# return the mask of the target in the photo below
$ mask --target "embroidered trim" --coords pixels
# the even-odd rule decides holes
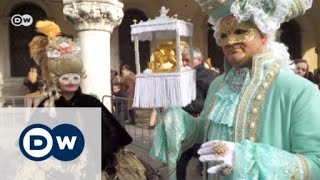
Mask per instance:
[[[299,154],[297,154],[298,157],[302,167],[303,173],[303,180],[310,180],[311,178],[311,173],[309,165],[307,161],[303,155]]]
[[[261,107],[253,109],[249,109],[252,108],[252,103],[257,102],[252,100],[252,98],[257,98],[258,95],[260,95],[261,86],[263,87],[266,84],[261,82],[261,76],[263,68],[263,64],[268,60],[272,59],[272,55],[273,54],[269,53],[264,55],[256,57],[253,61],[253,71],[252,78],[247,87],[243,88],[240,97],[236,110],[236,113],[234,123],[234,132],[235,130],[234,136],[235,142],[239,142],[244,139],[246,134],[247,122],[257,121],[260,117],[261,111]],[[252,137],[249,137],[250,140],[256,142],[257,140],[257,132],[251,133],[256,135]],[[264,96],[259,96],[259,104],[262,105]],[[258,123],[256,123],[253,128],[257,130],[258,128]],[[270,84],[267,85],[266,93],[270,85]],[[273,79],[271,79],[270,82],[271,83]],[[251,121],[247,121],[247,117],[249,120]],[[258,92],[256,92],[257,90],[258,88]],[[251,116],[254,115],[254,117]]]
[[[295,166],[291,175],[290,176],[290,180],[299,180],[300,178],[299,179],[300,174],[299,171],[299,167],[297,166]]]
[[[250,140],[255,142],[259,142],[259,138],[258,133],[260,122],[260,116],[262,112],[262,107],[263,103],[268,91],[270,88],[273,81],[278,74],[280,65],[278,63],[274,62],[273,64],[272,62],[272,67],[268,70],[267,71],[264,79],[256,91],[257,92],[254,92],[252,97],[255,98],[250,101],[248,116],[246,124],[246,130],[247,130],[246,134],[246,138]]]

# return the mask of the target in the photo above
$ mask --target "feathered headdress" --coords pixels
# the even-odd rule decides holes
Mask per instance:
[[[48,39],[52,39],[52,38],[56,37],[61,34],[61,31],[59,26],[53,22],[48,20],[39,20],[41,21],[37,21],[36,26],[36,31],[38,32],[46,35]]]
[[[29,44],[29,50],[31,58],[40,66],[42,71],[42,75],[45,85],[46,88],[49,88],[53,86],[53,83],[50,77],[50,74],[48,70],[47,48],[48,42],[49,44],[49,39],[51,39],[57,36],[61,33],[61,31],[58,25],[51,21],[46,20],[42,21],[38,21],[36,24],[36,31],[45,35],[41,35],[35,36]]]
[[[54,101],[52,97],[56,97],[56,93],[52,91],[57,89],[56,85],[59,77],[64,74],[69,73],[77,73],[83,76],[84,74],[83,67],[80,54],[80,47],[76,41],[69,37],[63,36],[61,35],[61,31],[59,26],[53,22],[48,20],[38,21],[36,24],[36,31],[45,35],[35,36],[29,44],[30,55],[33,59],[41,68],[46,90],[47,90],[51,100],[48,102],[46,106],[52,106]]]

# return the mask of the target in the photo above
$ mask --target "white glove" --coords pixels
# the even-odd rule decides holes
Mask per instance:
[[[215,174],[223,169],[223,168],[228,167],[230,172],[233,166],[234,159],[235,143],[231,142],[217,140],[213,140],[202,144],[200,149],[198,151],[199,156],[200,154],[199,160],[202,162],[210,162],[221,163],[208,169],[207,172],[211,174]],[[228,173],[227,173],[223,175],[230,174]]]

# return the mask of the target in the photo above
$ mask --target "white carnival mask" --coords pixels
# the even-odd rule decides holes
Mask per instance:
[[[61,75],[59,79],[59,83],[62,85],[79,85],[81,81],[81,76],[79,74],[75,73],[69,73]]]

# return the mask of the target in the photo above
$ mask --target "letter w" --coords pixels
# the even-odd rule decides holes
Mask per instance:
[[[72,136],[71,141],[70,140],[68,136],[64,136],[62,141],[61,136],[58,136],[56,137],[60,150],[64,150],[65,148],[65,146],[67,146],[69,150],[74,148],[74,145],[77,138],[76,136]]]
[[[23,18],[23,21],[26,22],[30,22],[32,20],[29,18]]]

